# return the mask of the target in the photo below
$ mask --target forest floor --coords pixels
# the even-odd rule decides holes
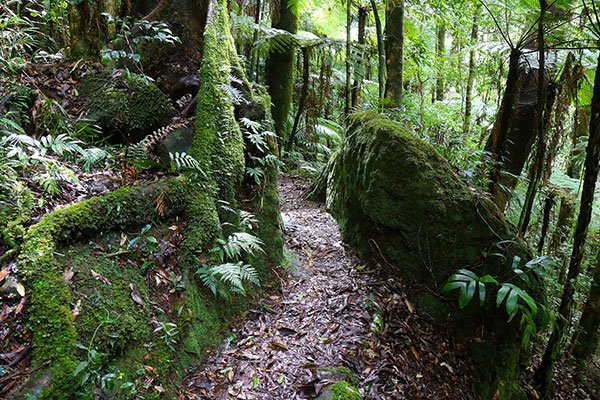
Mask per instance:
[[[284,224],[286,245],[295,255],[294,267],[279,276],[277,288],[243,319],[232,327],[231,334],[218,349],[210,350],[205,360],[185,381],[180,400],[214,400],[237,399],[276,400],[315,399],[329,383],[349,378],[334,367],[346,367],[353,375],[357,386],[365,400],[420,399],[475,399],[472,390],[473,367],[462,344],[456,343],[448,333],[448,327],[434,323],[431,317],[418,311],[409,299],[408,289],[400,279],[382,276],[380,265],[362,260],[343,244],[336,221],[325,211],[323,205],[304,199],[309,179],[283,174],[280,178],[281,212]],[[598,399],[576,382],[569,368],[563,364],[556,367],[554,383],[556,400]],[[538,399],[537,394],[525,380],[523,384],[530,399]]]
[[[205,361],[184,382],[186,392],[179,399],[248,399],[273,400],[314,399],[327,384],[346,378],[339,368],[333,371],[331,367],[346,367],[355,377],[355,384],[366,399],[474,399],[470,389],[472,368],[461,345],[454,342],[441,327],[435,325],[429,316],[419,313],[407,297],[405,288],[400,280],[384,278],[376,271],[376,267],[360,259],[343,244],[336,222],[320,204],[302,199],[309,182],[304,178],[282,175],[280,187],[286,246],[295,254],[294,267],[278,279],[281,285],[242,321],[232,328],[232,335],[217,349],[210,351]]]

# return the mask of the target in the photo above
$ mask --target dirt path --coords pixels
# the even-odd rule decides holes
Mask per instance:
[[[443,398],[457,399],[470,398],[467,387],[470,369],[464,361],[459,347],[438,334],[428,318],[415,313],[413,305],[404,297],[401,283],[394,280],[382,280],[351,251],[343,246],[336,222],[319,204],[301,200],[308,183],[305,179],[282,175],[280,185],[286,244],[296,255],[296,266],[281,278],[281,287],[265,300],[260,310],[253,310],[248,317],[232,330],[233,334],[217,352],[213,352],[185,382],[186,393],[182,399],[250,399],[271,400],[314,399],[322,388],[336,379],[326,369],[337,366],[347,367],[358,379],[358,386],[366,399]]]

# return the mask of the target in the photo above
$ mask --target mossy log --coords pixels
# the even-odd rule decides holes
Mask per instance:
[[[162,398],[175,398],[174,386],[185,370],[202,358],[204,350],[215,342],[228,317],[247,303],[240,298],[234,303],[224,302],[214,297],[194,276],[197,265],[194,256],[213,247],[215,239],[223,235],[217,201],[225,198],[233,208],[240,197],[248,203],[260,222],[257,234],[265,243],[267,255],[251,261],[263,273],[266,265],[280,263],[283,249],[276,170],[266,170],[266,179],[259,191],[242,185],[246,162],[243,138],[230,100],[222,88],[229,74],[242,73],[229,30],[226,1],[212,0],[205,37],[205,59],[200,74],[203,91],[199,97],[196,126],[190,154],[196,157],[206,171],[206,179],[196,175],[184,175],[147,186],[124,187],[106,195],[60,208],[30,227],[24,235],[19,256],[19,274],[23,277],[31,299],[32,367],[37,371],[17,398],[76,399],[82,376],[74,376],[74,371],[87,357],[81,350],[82,346],[96,347],[105,354],[99,371],[117,368],[128,378],[136,378],[135,371],[147,365],[154,367],[155,385],[162,384],[166,390]],[[127,263],[123,265],[104,255],[91,252],[86,241],[114,234],[119,238],[121,232],[139,232],[140,228],[151,221],[157,229],[166,229],[173,220],[183,227],[183,241],[178,250],[176,267],[181,271],[185,284],[170,320],[176,320],[178,332],[176,345],[169,347],[156,338],[152,321],[160,318],[140,304],[149,301],[149,294],[141,270]],[[253,94],[248,83],[246,100],[268,107],[258,116],[269,119],[269,99]],[[111,285],[95,280],[78,279],[80,275],[90,276],[92,269],[110,281]],[[62,273],[70,268],[78,274],[70,282]],[[159,398],[161,394],[150,389],[144,398]],[[78,317],[73,313],[79,298],[82,310]],[[157,198],[164,198],[164,206],[157,210]],[[154,336],[151,350],[143,345]],[[103,323],[104,313],[113,323]],[[98,302],[88,301],[98,296]]]
[[[455,326],[458,337],[467,342],[477,370],[477,392],[483,398],[518,398],[521,394],[519,384],[522,367],[520,360],[528,355],[521,345],[521,331],[518,322],[507,323],[507,312],[497,308],[491,294],[481,308],[475,300],[465,309],[459,311],[455,295],[444,296],[441,291],[448,278],[459,269],[468,268],[480,276],[488,274],[497,277],[509,276],[512,272],[511,264],[515,255],[528,260],[531,252],[517,236],[493,202],[470,189],[453,171],[448,162],[429,145],[409,133],[405,128],[386,117],[373,112],[360,112],[352,117],[347,137],[338,153],[325,170],[327,174],[326,205],[339,224],[344,238],[362,255],[380,258],[390,274],[400,274],[413,283],[421,305],[439,320]],[[538,300],[542,297],[536,282],[526,290]],[[493,246],[500,243],[504,253],[502,257],[483,255],[492,253]],[[322,189],[315,188],[315,193],[322,193]],[[478,337],[476,332],[485,333]]]

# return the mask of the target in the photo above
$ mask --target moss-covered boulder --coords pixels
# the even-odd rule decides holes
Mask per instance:
[[[104,71],[92,74],[84,78],[80,84],[80,91],[89,108],[88,117],[99,125],[107,135],[113,135],[112,140],[117,142],[134,143],[139,141],[152,132],[168,123],[172,112],[170,102],[157,86],[140,75],[130,74],[120,70]]]
[[[480,276],[491,275],[504,282],[510,280],[514,283],[519,280],[511,269],[514,255],[523,260],[530,260],[530,253],[523,241],[518,238],[499,210],[490,200],[471,189],[454,173],[448,162],[429,145],[414,136],[403,127],[386,117],[373,112],[363,112],[353,115],[345,143],[325,170],[327,177],[319,180],[321,187],[312,188],[316,196],[322,195],[325,181],[327,207],[338,221],[345,240],[355,247],[361,255],[379,257],[389,274],[400,274],[413,283],[419,302],[441,321],[449,321],[460,337],[468,343],[478,372],[477,387],[482,398],[515,398],[520,396],[519,382],[522,369],[520,360],[528,355],[521,345],[522,332],[518,322],[507,323],[507,311],[496,307],[491,286],[483,307],[474,301],[465,309],[458,309],[456,294],[445,295],[441,291],[450,276],[461,268],[469,269]],[[527,290],[536,300],[541,298],[539,287],[534,283]]]

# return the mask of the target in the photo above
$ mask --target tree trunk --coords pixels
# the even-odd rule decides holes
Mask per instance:
[[[107,19],[101,14],[107,10],[105,0],[99,0],[95,1],[84,1],[77,4],[69,4],[69,17],[71,40],[70,55],[75,58],[92,57],[97,57],[100,50],[105,44],[108,38],[108,30]]]
[[[254,29],[253,38],[251,45],[249,46],[249,50],[247,56],[248,60],[248,76],[250,80],[255,79],[254,68],[257,63],[257,52],[254,48],[254,45],[258,39],[258,29]],[[262,5],[261,0],[256,0],[256,6],[255,17],[254,21],[256,25],[259,25],[261,16],[261,7]]]
[[[402,105],[403,89],[403,53],[404,31],[404,0],[388,0],[386,3],[386,22],[385,35],[386,41],[385,45],[387,80],[385,88],[385,97],[388,101],[388,107],[399,107]]]
[[[573,217],[575,213],[577,200],[575,196],[566,191],[562,191],[560,195],[561,200],[560,204],[559,213],[557,220],[555,229],[552,235],[552,238],[549,250],[553,253],[556,253],[561,244],[565,242],[569,233],[570,226],[572,225]]]
[[[492,154],[491,161],[489,190],[500,209],[504,210],[510,197],[510,192],[516,185],[519,177],[531,151],[538,129],[536,106],[538,102],[537,97],[537,74],[534,70],[521,67],[520,57],[522,52],[518,49],[513,49],[510,54],[508,75],[504,94],[496,121],[484,149]]]
[[[597,257],[596,264],[592,269],[593,282],[581,315],[578,328],[573,341],[573,346],[571,354],[577,361],[576,365],[579,369],[585,367],[586,363],[596,352],[598,348],[600,329],[600,251]]]
[[[545,242],[550,221],[550,215],[552,207],[554,203],[554,192],[548,192],[546,198],[543,213],[543,218],[542,227],[538,244],[537,248],[538,254],[541,254],[544,248]]]
[[[273,106],[272,113],[276,132],[281,139],[287,136],[288,118],[292,101],[295,54],[295,48],[292,46],[287,46],[283,51],[279,51],[272,49],[266,61],[266,81]],[[279,8],[277,11],[278,15],[273,15],[273,27],[277,29],[282,29],[294,34],[298,31],[298,16],[295,11],[290,8],[291,0],[281,0]]]
[[[439,21],[436,30],[436,34],[437,38],[436,45],[436,55],[438,63],[438,68],[435,89],[435,101],[444,101],[444,75],[446,71],[444,69],[445,44],[446,28],[445,22]]]
[[[465,105],[465,114],[463,126],[463,133],[469,133],[470,129],[472,108],[473,87],[475,78],[475,51],[472,46],[477,42],[478,32],[478,23],[481,10],[481,4],[478,3],[475,9],[471,34],[471,48],[469,52],[469,69],[467,81]]]
[[[299,101],[297,113],[295,117],[293,127],[286,145],[286,152],[291,151],[295,140],[299,124],[300,119],[304,110],[308,93],[309,82],[310,72],[310,47],[302,47],[303,59],[303,82],[301,91],[301,95]]]
[[[377,8],[376,0],[371,0],[371,4],[373,11],[376,27],[377,39],[378,61],[378,75],[379,95],[379,99],[383,99],[385,96],[385,77],[386,67],[385,52],[383,38],[383,32],[381,22]]]
[[[551,117],[555,96],[555,90],[551,89],[549,95],[546,95],[546,90],[541,96],[546,101],[545,109],[542,113],[542,117],[538,117],[538,129],[542,129],[538,135],[538,140],[535,158],[532,163],[530,176],[531,178],[528,188],[524,204],[519,221],[519,229],[522,234],[526,233],[529,223],[533,205],[537,191],[545,170],[544,162],[547,161],[547,148],[546,137],[549,131],[551,122]],[[543,109],[544,104],[540,105]]]
[[[345,107],[344,111],[346,117],[350,115],[351,103],[351,24],[352,20],[351,7],[351,0],[347,0],[346,5],[346,53],[345,68],[346,66],[345,87],[344,93],[345,99]]]
[[[590,106],[580,106],[576,107],[574,124],[571,136],[572,142],[572,149],[571,149],[566,172],[569,177],[577,179],[581,178],[581,166],[577,164],[576,160],[582,152],[578,146],[580,139],[588,134],[591,115],[591,111]]]
[[[568,323],[573,306],[574,282],[580,272],[587,232],[591,218],[594,195],[600,162],[600,57],[599,55],[594,85],[591,109],[591,117],[589,137],[586,152],[585,168],[583,189],[581,199],[580,211],[575,232],[572,254],[570,260],[568,273],[561,299],[558,316],[541,363],[534,377],[536,383],[544,397],[548,398],[551,392],[551,385],[554,365],[558,356],[560,343],[568,327]]]
[[[359,44],[357,67],[354,72],[354,83],[352,89],[352,106],[353,108],[357,106],[359,102],[361,94],[362,82],[364,73],[364,69],[362,60],[364,59],[365,33],[366,27],[367,9],[364,5],[358,8],[358,46]]]
[[[569,177],[576,179],[581,178],[581,169],[575,160],[579,155],[581,151],[577,145],[581,137],[587,136],[589,131],[590,115],[590,106],[576,106],[573,127],[571,134],[572,146],[567,164],[566,172]],[[565,190],[561,195],[561,201],[559,213],[555,229],[553,233],[550,248],[551,252],[556,252],[561,244],[566,241],[576,208],[577,200],[576,196]]]
[[[505,162],[508,138],[510,133],[510,121],[517,106],[519,98],[519,60],[522,53],[517,49],[512,49],[509,58],[509,67],[506,84],[506,88],[501,102],[499,115],[495,123],[491,134],[484,149],[492,154],[492,163],[489,180],[490,178],[489,190],[492,195],[494,200],[501,210],[504,210],[508,199],[506,195],[499,184],[500,182],[501,164]]]

